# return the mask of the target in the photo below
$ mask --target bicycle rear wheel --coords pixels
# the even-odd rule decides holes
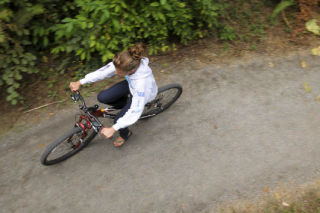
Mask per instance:
[[[50,145],[47,149],[43,154],[41,158],[41,163],[44,165],[50,165],[58,163],[65,160],[70,157],[74,155],[81,150],[90,143],[91,140],[95,137],[97,133],[94,130],[85,136],[84,137],[83,131],[78,127],[76,127],[70,131]]]
[[[158,93],[155,99],[151,102],[147,104],[146,105],[144,111],[140,119],[149,118],[147,117],[152,117],[164,111],[170,107],[180,96],[181,95],[183,90],[181,85],[179,84],[170,84],[159,88]]]

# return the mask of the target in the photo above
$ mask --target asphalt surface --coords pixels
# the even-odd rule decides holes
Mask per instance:
[[[319,138],[320,134],[320,101],[316,100],[320,93],[320,58],[303,51],[288,56],[276,57],[258,56],[245,61],[239,60],[226,65],[205,63],[198,60],[181,61],[180,65],[167,67],[175,71],[158,81],[160,86],[169,83],[179,83],[183,85],[184,91],[180,99],[165,112],[154,118],[139,122],[132,127],[133,135],[124,147],[114,148],[111,142],[99,136],[85,149],[75,156],[62,163],[48,167],[40,165],[40,156],[49,144],[72,127],[77,106],[65,109],[53,116],[49,123],[48,119],[21,132],[12,131],[1,138],[0,145],[0,212],[66,212],[110,212],[114,213],[175,212],[212,212],[215,206],[222,202],[245,198],[254,198],[261,195],[265,187],[272,188],[280,183],[304,183],[319,178],[320,172]],[[106,125],[112,121],[104,120]],[[94,103],[94,96],[89,100]]]

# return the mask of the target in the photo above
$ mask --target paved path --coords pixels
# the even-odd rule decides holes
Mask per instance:
[[[274,188],[279,182],[289,182],[304,183],[320,176],[320,102],[315,100],[320,93],[320,59],[303,52],[280,58],[257,57],[245,62],[236,61],[228,65],[205,64],[200,61],[183,61],[175,67],[176,72],[161,80],[159,84],[176,82],[184,85],[184,93],[178,102],[160,116],[140,122],[133,127],[134,134],[128,143],[120,149],[114,148],[111,143],[100,136],[93,141],[88,148],[63,163],[46,168],[40,164],[40,157],[46,146],[62,133],[70,129],[77,107],[63,110],[53,117],[52,122],[44,121],[23,132],[17,133],[12,131],[0,141],[0,212],[42,212],[75,212],[79,213],[96,212],[124,213],[177,212],[207,212],[219,203],[240,198],[251,198],[261,194],[264,187]],[[311,93],[306,92],[303,86],[305,82],[313,88]],[[306,62],[308,68],[301,68],[301,59]]]

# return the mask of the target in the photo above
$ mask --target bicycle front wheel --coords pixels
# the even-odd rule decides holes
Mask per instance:
[[[44,165],[50,165],[58,163],[65,160],[74,155],[81,150],[87,145],[89,144],[91,140],[95,137],[97,133],[96,132],[92,130],[92,132],[85,137],[84,138],[83,131],[78,127],[76,127],[70,131],[50,145],[47,149],[43,154],[41,158],[41,163]]]
[[[146,105],[144,111],[141,117],[141,119],[152,117],[164,111],[170,107],[180,96],[182,93],[182,86],[179,84],[170,84],[159,88],[158,93],[155,99],[151,102],[147,104]]]

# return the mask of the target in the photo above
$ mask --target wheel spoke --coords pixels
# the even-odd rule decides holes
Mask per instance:
[[[142,115],[142,116],[146,116],[154,114],[157,114],[163,111],[171,105],[180,95],[182,90],[178,87],[171,87],[164,89],[159,91],[159,92],[155,99],[151,102],[147,104]]]
[[[82,132],[74,134],[70,139],[70,137],[65,139],[59,146],[55,147],[49,155],[47,159],[48,161],[53,160],[67,154],[68,153],[73,151],[74,149],[79,147],[79,143],[81,143],[80,139],[81,141]]]
[[[159,94],[158,100],[158,104],[160,104],[160,109],[162,109],[175,98],[178,93],[179,92],[177,88],[173,88],[166,90]]]

